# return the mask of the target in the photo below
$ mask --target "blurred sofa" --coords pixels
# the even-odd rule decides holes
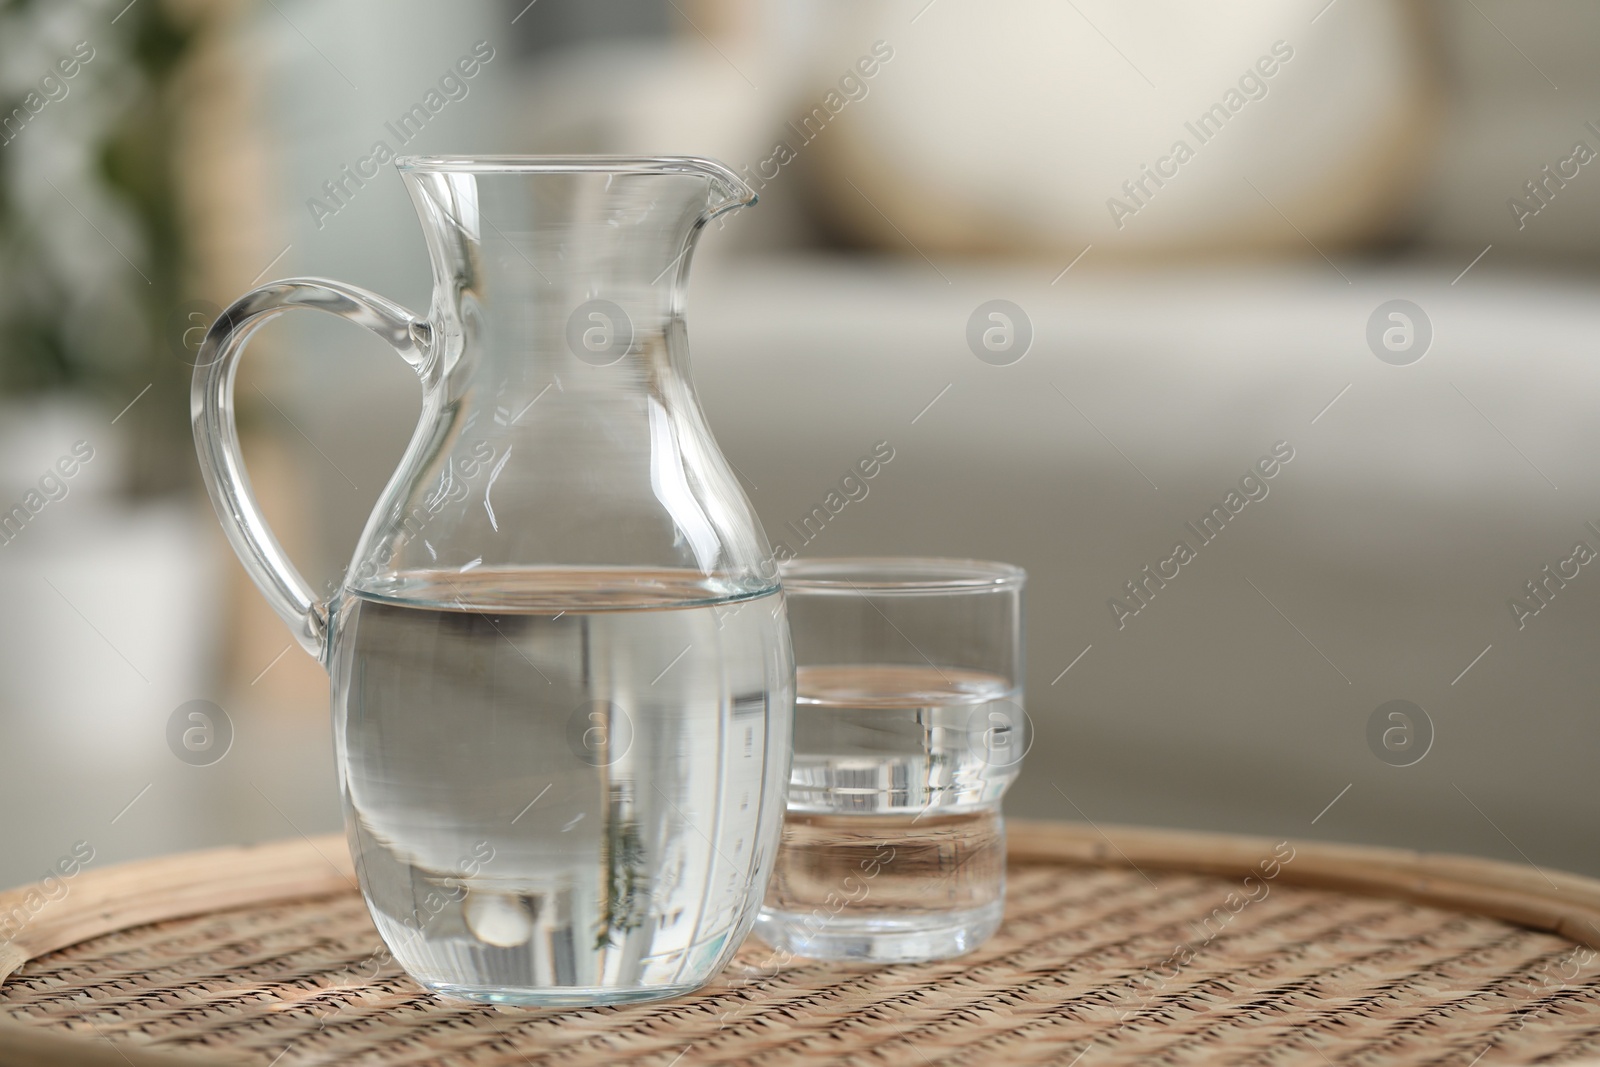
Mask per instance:
[[[1559,588],[1545,577],[1583,542],[1600,550],[1600,472],[1596,472],[1599,310],[1590,279],[1474,269],[1452,284],[1465,261],[1425,261],[1389,269],[1313,262],[1097,273],[1082,264],[1052,286],[1057,267],[979,269],[921,264],[789,260],[701,277],[689,312],[698,384],[712,425],[770,532],[806,513],[858,454],[884,439],[896,450],[864,500],[852,503],[802,550],[805,555],[880,553],[995,557],[1027,567],[1028,701],[1037,737],[1008,808],[1017,814],[1322,837],[1489,854],[1597,873],[1595,784],[1587,766],[1600,747],[1599,568],[1583,567]],[[965,340],[968,316],[993,297],[1013,300],[1032,321],[1032,349],[1009,367],[981,362]],[[1398,297],[1422,307],[1434,334],[1424,357],[1404,367],[1379,360],[1366,339],[1373,310]],[[1407,767],[1369,745],[1369,719],[1395,698],[1418,704],[1431,724],[1431,748]],[[1209,543],[1194,528],[1279,441],[1294,455]],[[1159,588],[1144,578],[1185,539],[1196,555]],[[1108,606],[1135,581],[1149,602],[1132,619]],[[1550,600],[1534,617],[1511,610],[1513,599],[1537,606],[1529,581]]]

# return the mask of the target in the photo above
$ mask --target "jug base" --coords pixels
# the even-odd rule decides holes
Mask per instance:
[[[703,983],[655,986],[643,988],[474,986],[422,981],[422,986],[437,996],[483,1004],[505,1005],[535,1008],[568,1008],[629,1004],[669,999],[685,995],[702,987]]]

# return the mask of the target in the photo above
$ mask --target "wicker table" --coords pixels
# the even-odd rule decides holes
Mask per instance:
[[[356,890],[340,836],[177,856],[78,874],[64,897],[43,903],[26,888],[0,894],[0,917],[22,915],[21,930],[0,951],[0,1065],[358,1064],[501,1065],[876,1065],[1189,1063],[1266,1064],[1382,1063],[1482,1065],[1580,1061],[1600,1052],[1600,880],[1474,859],[1312,843],[1018,821],[1011,823],[1007,918],[998,936],[971,955],[945,963],[880,967],[779,959],[754,940],[707,990],[675,1001],[611,1009],[544,1011],[487,1008],[431,998],[391,965],[377,966],[379,942]]]

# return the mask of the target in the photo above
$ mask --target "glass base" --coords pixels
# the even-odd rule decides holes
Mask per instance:
[[[675,998],[695,991],[701,986],[694,984],[638,988],[570,987],[559,986],[530,988],[458,985],[442,983],[423,982],[424,987],[438,996],[488,1004],[520,1006],[534,1008],[565,1008],[638,1003]]]
[[[869,918],[849,919],[842,915],[831,916],[820,928],[815,912],[792,913],[763,908],[753,933],[775,949],[812,959],[873,961],[887,963],[930,961],[955,957],[975,949],[995,933],[1001,922],[1004,903],[1002,899],[979,908],[953,912],[901,914],[879,913]]]

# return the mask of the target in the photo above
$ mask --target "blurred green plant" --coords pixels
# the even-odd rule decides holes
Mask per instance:
[[[0,392],[16,399],[68,393],[91,397],[114,412],[140,397],[118,424],[128,433],[132,490],[140,495],[168,491],[191,483],[194,466],[188,440],[188,365],[178,357],[168,321],[182,298],[189,246],[179,199],[177,135],[183,102],[174,85],[199,36],[199,23],[163,0],[103,3],[80,0],[8,0],[0,4],[0,356]],[[63,77],[62,58],[87,55],[72,77]]]
[[[620,947],[620,942],[612,940],[614,934],[622,935],[641,926],[648,911],[648,901],[645,894],[648,884],[647,857],[638,822],[624,814],[627,804],[614,788],[606,828],[605,850],[607,873],[607,890],[598,922],[594,948]]]

